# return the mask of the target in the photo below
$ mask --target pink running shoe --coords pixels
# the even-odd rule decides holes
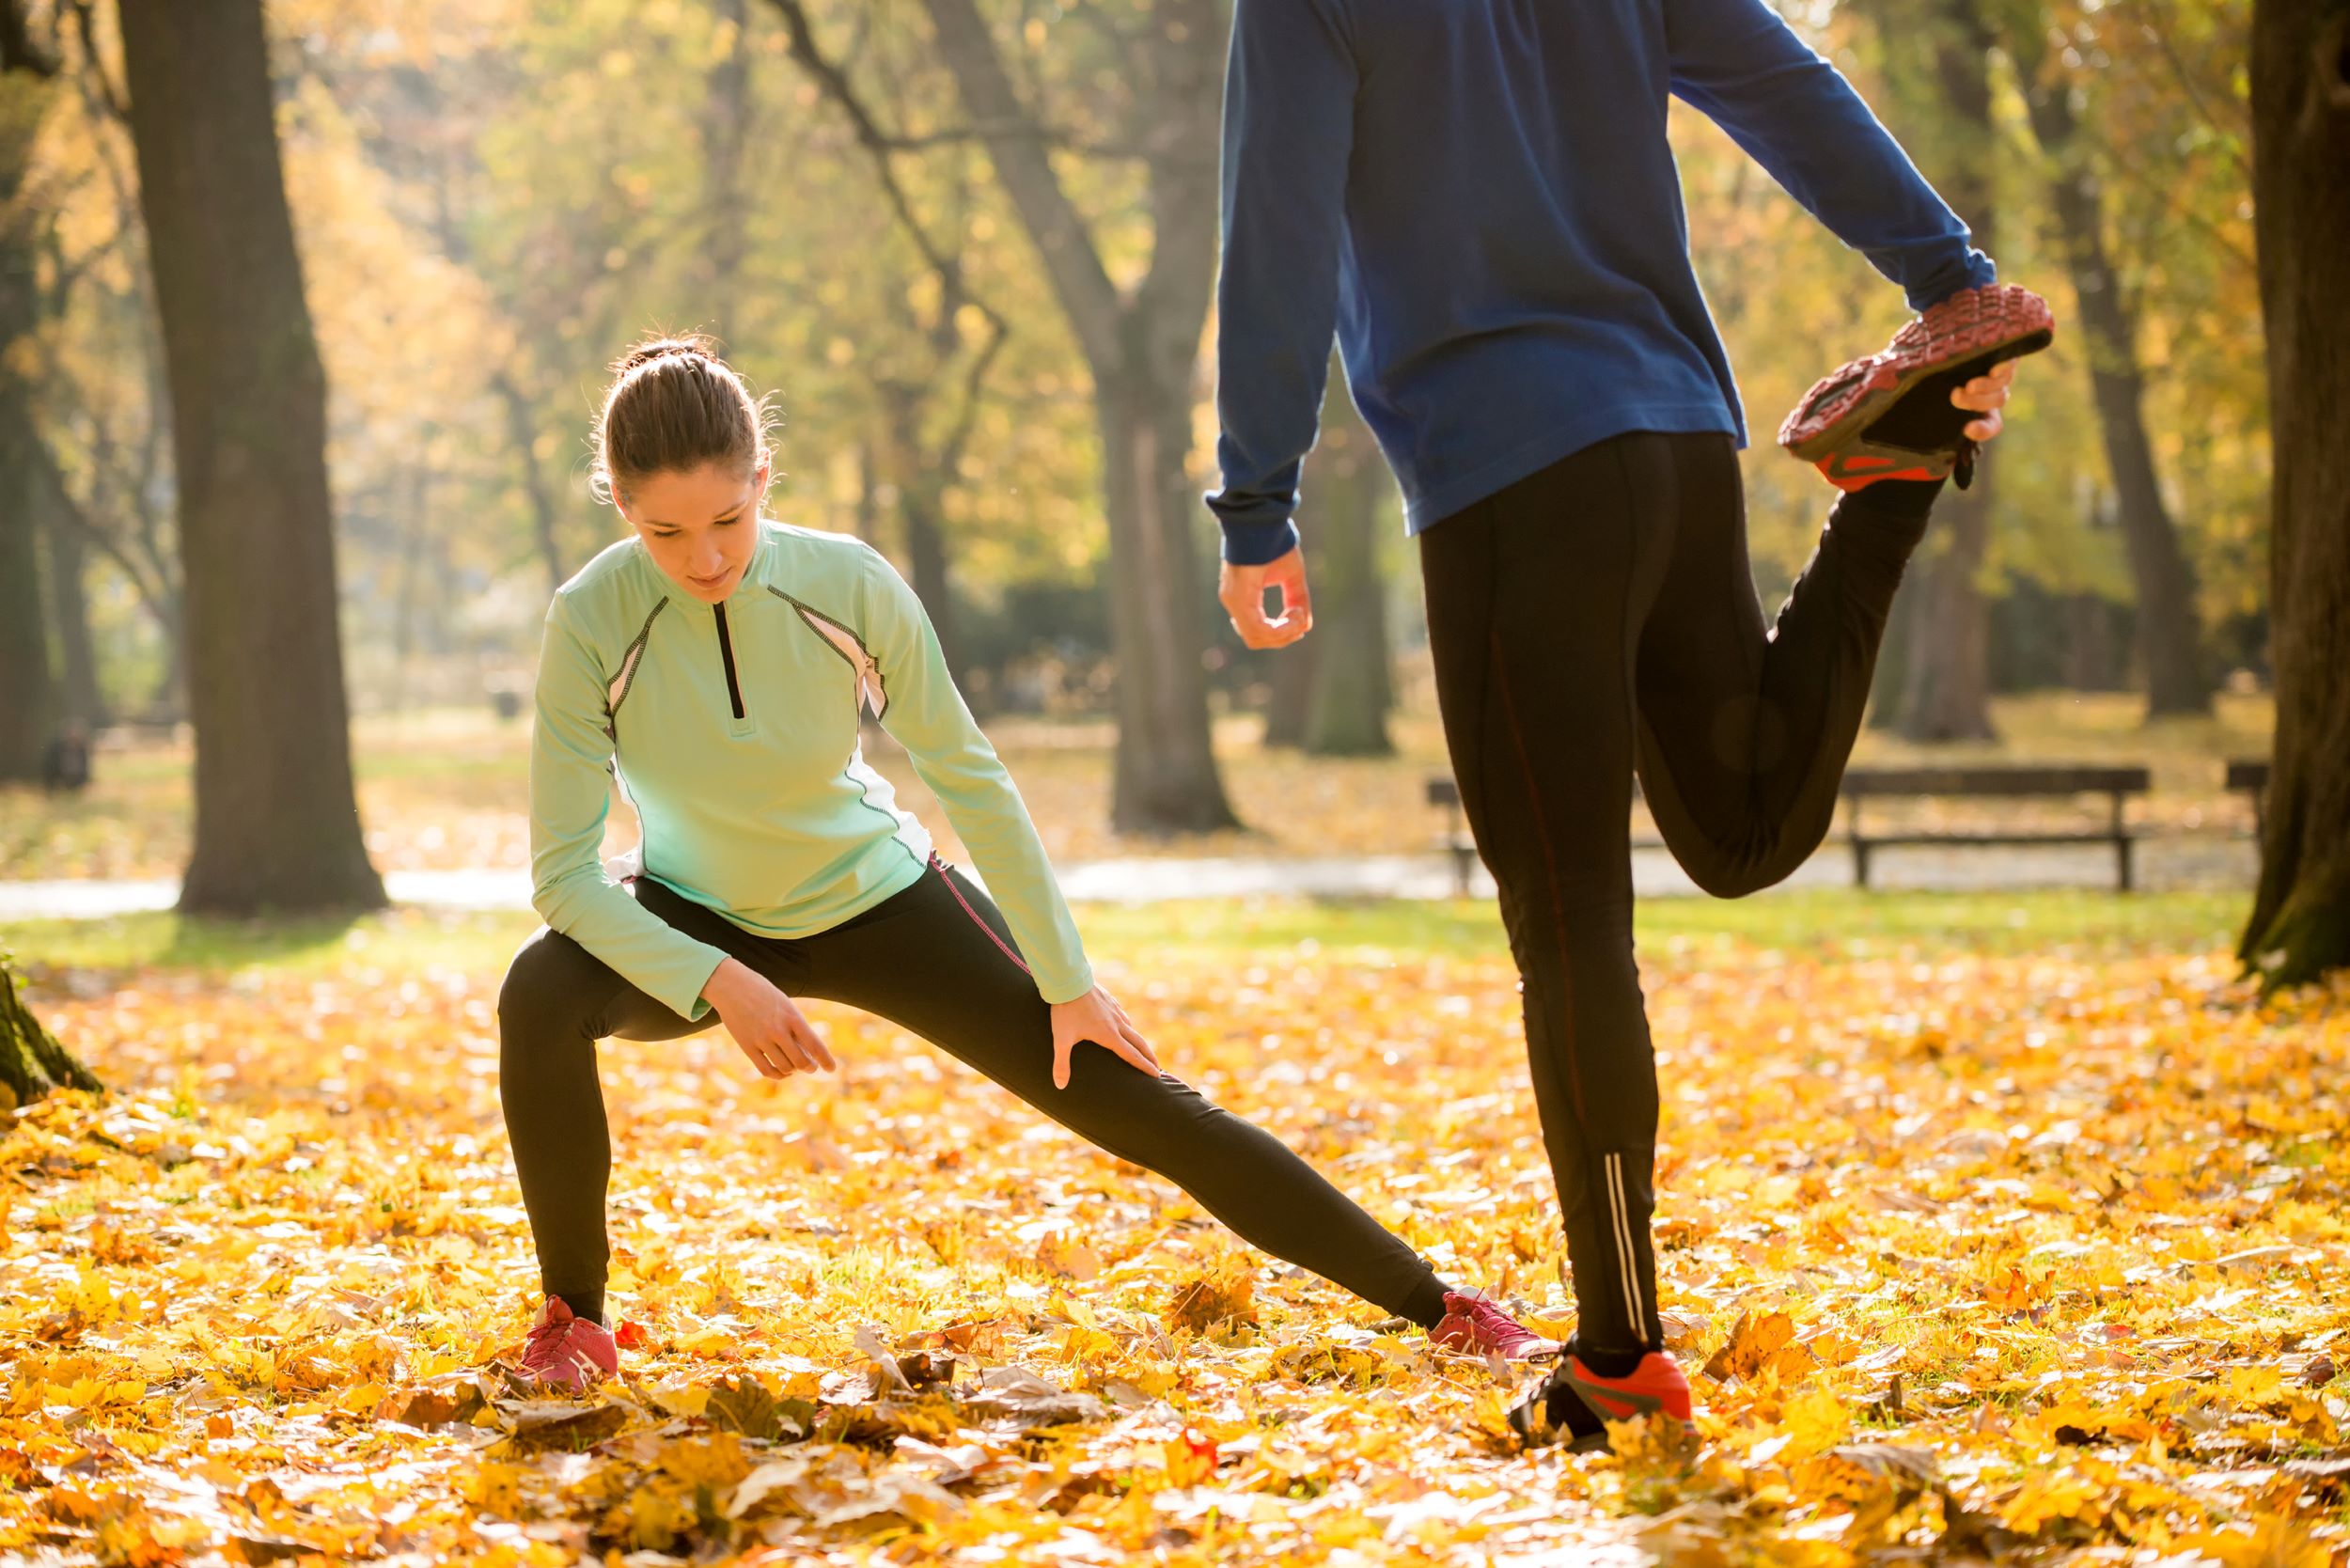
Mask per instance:
[[[1448,1292],[1444,1298],[1446,1316],[1430,1333],[1432,1342],[1454,1352],[1517,1362],[1538,1360],[1557,1356],[1562,1348],[1559,1342],[1538,1336],[1510,1316],[1480,1290]]]
[[[618,1348],[613,1335],[600,1324],[576,1316],[559,1297],[548,1296],[527,1336],[518,1375],[549,1389],[576,1394],[602,1378],[618,1373]]]
[[[1830,482],[1847,493],[1885,479],[1929,480],[1954,476],[1962,490],[1969,480],[1976,446],[1963,428],[1978,416],[1950,404],[1950,393],[2004,361],[2044,350],[2053,339],[2054,319],[2045,300],[2018,285],[1996,285],[1965,290],[1936,304],[1901,329],[1885,351],[1848,363],[1815,384],[1783,424],[1778,439],[1795,457],[1814,463]]]

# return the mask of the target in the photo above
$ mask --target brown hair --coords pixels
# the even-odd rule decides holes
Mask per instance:
[[[773,421],[765,397],[754,399],[736,371],[716,355],[714,341],[698,334],[644,338],[609,368],[613,376],[592,431],[591,488],[599,499],[611,500],[649,476],[717,464],[733,468],[747,478],[769,455],[767,435]]]

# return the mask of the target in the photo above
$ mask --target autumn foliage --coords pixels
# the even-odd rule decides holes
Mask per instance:
[[[2342,995],[2257,1004],[2217,947],[1842,942],[1787,948],[1694,936],[1647,945],[1667,1100],[1659,1249],[1665,1318],[1702,1406],[1694,1441],[1619,1428],[1619,1457],[1518,1451],[1500,1418],[1513,1385],[1326,1285],[1245,1252],[1169,1187],[1056,1129],[918,1043],[845,1011],[819,1012],[845,1066],[838,1081],[764,1084],[720,1036],[604,1050],[619,1166],[612,1203],[624,1379],[578,1403],[527,1399],[506,1380],[536,1281],[495,1103],[494,964],[373,966],[363,945],[323,968],[43,977],[43,1008],[120,1092],[58,1094],[23,1112],[0,1147],[8,1225],[0,1296],[0,1551],[149,1563],[353,1557],[534,1562],[642,1550],[767,1560],[1489,1563],[1585,1544],[1692,1563],[1999,1560],[2323,1564],[2342,1544],[2343,1173],[2334,1091],[2350,1063]],[[1498,956],[1355,945],[1364,917],[1340,912],[1233,955],[1164,940],[1123,943],[1104,968],[1172,1061],[1299,1147],[1455,1278],[1497,1291],[1541,1326],[1568,1327],[1554,1207],[1524,1076],[1512,974]]]

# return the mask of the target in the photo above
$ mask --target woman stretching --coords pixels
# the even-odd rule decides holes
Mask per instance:
[[[1333,1280],[1459,1350],[1529,1360],[1557,1351],[1477,1293],[1449,1291],[1425,1262],[1281,1144],[1161,1070],[1152,1047],[1092,974],[1021,796],[955,689],[921,603],[883,557],[857,539],[778,525],[759,515],[771,473],[763,408],[701,338],[647,341],[619,363],[597,426],[596,482],[634,530],[558,590],[545,623],[531,772],[534,905],[547,923],[516,955],[500,993],[501,1097],[547,1298],[524,1347],[525,1374],[568,1390],[617,1371],[617,1345],[603,1323],[610,1145],[595,1056],[600,1039],[673,1040],[721,1021],[760,1074],[778,1079],[836,1065],[793,998],[842,1001],[916,1032],[1110,1152],[1169,1178],[1254,1246]],[[969,849],[995,899],[947,865],[859,750],[865,707],[900,741]],[[642,826],[642,870],[616,883],[599,862],[610,778],[623,779]]]

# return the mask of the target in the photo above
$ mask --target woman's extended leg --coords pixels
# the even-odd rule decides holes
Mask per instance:
[[[1112,1154],[1167,1177],[1253,1246],[1328,1278],[1397,1315],[1433,1328],[1446,1314],[1446,1287],[1426,1262],[1271,1135],[1217,1106],[1174,1076],[1143,1074],[1099,1046],[1081,1046],[1073,1059],[1069,1089],[1053,1087],[1050,1011],[1021,962],[1008,926],[990,899],[958,873],[935,862],[923,880],[854,922],[798,944],[810,961],[800,995],[845,1002],[917,1032]]]

